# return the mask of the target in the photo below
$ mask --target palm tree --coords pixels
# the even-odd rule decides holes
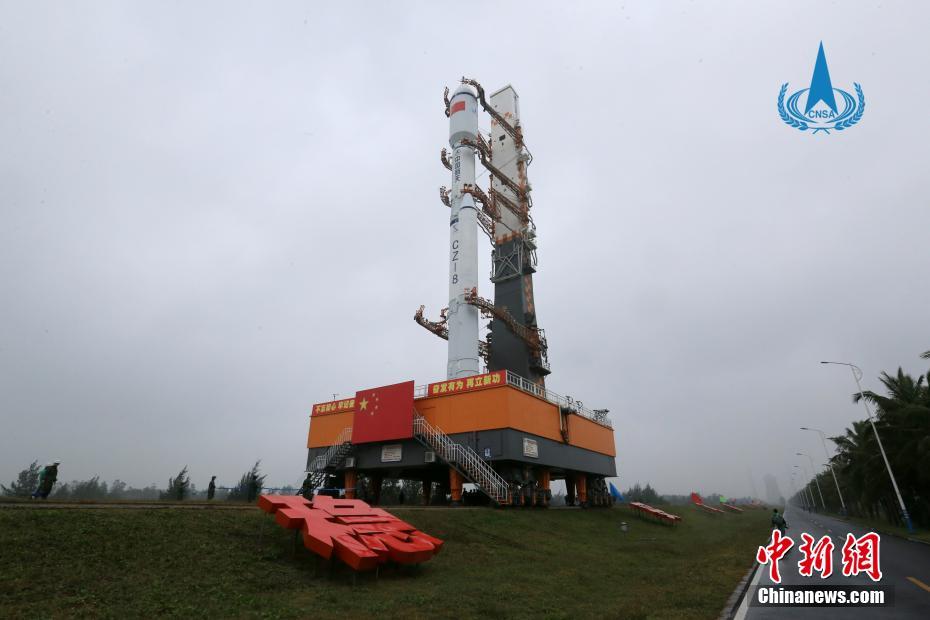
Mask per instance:
[[[887,395],[881,395],[868,391],[853,396],[854,402],[864,398],[876,407],[876,427],[881,437],[893,469],[896,473],[902,493],[907,497],[906,502],[916,514],[930,515],[930,420],[930,372],[915,379],[900,368],[894,376],[884,372],[880,374],[880,381],[886,389]],[[881,464],[870,462],[866,471],[877,485],[875,489],[886,490],[878,494],[882,497],[887,491],[888,484],[880,481],[874,474],[884,469]],[[857,468],[864,465],[860,462],[866,454],[849,455]],[[867,488],[859,487],[862,494],[871,496]],[[862,496],[864,501],[870,502],[879,498]],[[865,478],[859,478],[856,483],[866,483]],[[922,356],[930,359],[930,350]],[[850,474],[862,475],[857,471]]]
[[[888,391],[888,396],[881,396],[869,391],[864,391],[861,395],[857,393],[853,395],[854,402],[858,402],[863,396],[877,407],[880,415],[892,413],[911,406],[930,408],[930,395],[925,380],[930,384],[930,371],[927,376],[920,375],[916,381],[899,366],[897,374],[894,378],[883,371],[880,376],[880,381]]]
[[[874,472],[882,464],[875,460],[880,458],[875,439],[868,421],[853,422],[852,427],[846,427],[844,435],[830,438],[837,446],[837,454],[830,459],[836,466],[836,471],[844,480],[844,486],[848,487],[853,497],[861,501],[865,506],[870,506],[876,499],[876,489]]]

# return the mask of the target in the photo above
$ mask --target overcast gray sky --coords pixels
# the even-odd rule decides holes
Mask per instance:
[[[437,187],[450,181],[437,156],[448,137],[441,90],[467,74],[491,90],[511,82],[520,96],[540,245],[535,285],[538,317],[550,344],[551,389],[610,410],[615,426],[621,487],[648,480],[662,492],[751,493],[749,473],[784,476],[799,450],[822,456],[818,438],[796,429],[805,424],[836,434],[863,413],[850,402],[854,384],[844,368],[819,366],[821,358],[856,361],[874,390],[881,369],[924,370],[919,353],[930,348],[928,161],[930,72],[926,3],[751,2],[501,3],[224,3],[1,3],[0,27],[0,479],[7,481],[33,459],[62,458],[64,480],[93,476],[161,486],[185,463],[201,488],[213,473],[229,484],[259,458],[272,484],[301,480],[310,405],[363,388],[412,379],[419,384],[442,379],[446,345],[411,321],[421,302],[433,317],[446,302],[448,211],[438,200]],[[868,104],[861,123],[841,134],[808,136],[781,123],[775,105],[781,83],[807,87],[821,40],[836,88],[861,84]],[[484,274],[491,246],[482,245]]]

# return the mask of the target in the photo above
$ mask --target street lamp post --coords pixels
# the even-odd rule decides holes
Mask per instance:
[[[793,490],[795,495],[801,500],[802,508],[806,506],[806,498],[803,494],[799,492],[795,480],[795,476],[794,472],[791,472],[790,477],[791,482]]]
[[[805,477],[808,481],[806,484],[810,494],[812,507],[816,510],[816,501],[815,497],[813,493],[813,484],[809,481],[812,477],[802,463],[802,465],[800,469],[803,473]]]
[[[826,510],[825,502],[822,493],[814,466],[813,459],[808,454],[804,453],[796,453],[796,455],[801,456],[805,456],[809,459],[814,476],[813,476],[821,501],[822,507]]]
[[[815,511],[815,506],[813,503],[813,498],[811,494],[810,489],[808,485],[802,481],[802,488],[804,493],[806,506],[808,511]],[[798,478],[802,477],[801,473]]]
[[[825,435],[823,431],[819,429],[805,427],[801,427],[801,430],[812,431],[817,431],[820,435],[827,460],[827,465],[829,466],[837,491],[841,503],[842,511],[844,517],[847,513],[845,502],[836,477],[825,441]]]
[[[813,501],[813,497],[806,482],[802,487],[802,489],[804,492],[805,503],[807,504],[807,509],[810,510],[814,507]],[[794,465],[793,467],[798,470],[799,475],[804,475],[803,471],[799,465]]]
[[[846,365],[850,368],[858,388],[858,392],[865,408],[871,426],[874,433],[882,456],[900,507],[902,515],[904,519],[909,532],[913,533],[914,531],[910,516],[907,510],[902,497],[882,443],[873,419],[872,413],[867,400],[864,395],[860,381],[863,375],[862,370],[854,364],[841,362],[822,361],[821,364],[827,364]]]

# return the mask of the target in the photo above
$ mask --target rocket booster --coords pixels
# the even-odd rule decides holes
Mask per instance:
[[[448,358],[447,377],[451,379],[471,376],[479,374],[478,340],[479,336],[479,313],[477,308],[464,302],[465,293],[478,287],[477,226],[477,214],[473,195],[462,191],[467,186],[475,186],[475,148],[462,143],[463,139],[469,139],[474,145],[478,140],[478,103],[475,95],[469,87],[463,85],[456,90],[450,102],[450,146],[452,150],[452,171],[450,228],[449,301],[447,317],[448,336]]]

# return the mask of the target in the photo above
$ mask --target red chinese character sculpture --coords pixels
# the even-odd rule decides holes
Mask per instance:
[[[357,571],[371,570],[389,560],[402,564],[417,564],[428,560],[441,550],[443,542],[420,531],[381,509],[372,507],[360,500],[338,499],[327,496],[317,496],[310,500],[297,496],[261,495],[257,504],[263,511],[275,515],[276,522],[284,528],[301,530],[305,547],[325,559],[330,559],[333,555]]]

